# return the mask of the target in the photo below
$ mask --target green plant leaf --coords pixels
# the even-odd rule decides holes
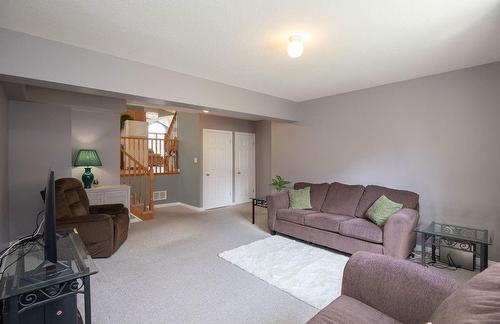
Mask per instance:
[[[281,191],[287,187],[287,186],[290,182],[285,180],[284,178],[278,175],[275,175],[277,176],[273,179],[272,180],[272,184],[271,184],[277,191]]]

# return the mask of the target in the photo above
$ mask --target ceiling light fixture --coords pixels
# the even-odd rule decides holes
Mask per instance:
[[[288,54],[291,58],[297,58],[301,56],[303,52],[304,48],[303,41],[303,37],[300,35],[291,35],[289,38],[289,42],[287,50]]]
[[[209,110],[203,110],[203,113],[209,113]]]

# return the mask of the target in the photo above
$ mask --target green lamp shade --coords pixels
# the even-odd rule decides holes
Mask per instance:
[[[102,166],[102,163],[100,159],[96,150],[84,149],[86,150],[79,150],[76,158],[74,163],[74,167],[81,166],[85,167],[85,171],[82,176],[82,180],[85,189],[91,188],[94,177],[91,171],[91,166]]]
[[[79,150],[79,151],[74,162],[74,166],[81,166],[85,167],[94,166],[102,166],[102,163],[96,150],[84,149],[86,150]]]

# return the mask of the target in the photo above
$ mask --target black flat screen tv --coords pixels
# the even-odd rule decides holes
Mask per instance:
[[[44,229],[44,240],[45,260],[55,264],[57,263],[57,248],[56,225],[56,217],[55,194],[55,188],[54,171],[49,169],[46,186],[45,193],[45,206]]]

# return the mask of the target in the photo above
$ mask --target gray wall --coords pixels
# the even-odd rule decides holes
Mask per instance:
[[[255,145],[256,153],[256,193],[258,197],[264,196],[270,193],[271,189],[272,189],[270,185],[272,177],[271,172],[271,129],[272,125],[270,121],[263,120],[256,123],[256,147]]]
[[[201,171],[201,149],[202,145],[199,136],[200,122],[199,115],[194,113],[179,113],[178,118],[178,136],[180,140],[179,147],[180,152],[179,157],[179,166],[181,169],[181,175],[178,182],[179,188],[178,197],[179,197],[178,201],[194,206],[201,207],[201,180],[199,176]],[[198,163],[194,163],[194,158],[198,157]]]
[[[178,112],[177,119],[178,128],[177,129],[179,141],[179,154],[178,158],[180,171],[180,175],[165,175],[155,176],[155,190],[167,190],[167,200],[157,201],[154,204],[160,204],[176,202],[182,202],[197,207],[201,207],[201,195],[200,162],[194,164],[194,157],[200,159],[201,142],[199,137],[200,121],[199,114],[195,113]]]
[[[179,159],[180,175],[173,175],[159,176],[155,177],[155,190],[167,190],[168,193],[167,200],[161,201],[157,201],[156,204],[176,202],[182,202],[193,206],[202,207],[202,168],[203,164],[202,155],[202,146],[203,128],[231,131],[257,133],[257,122],[252,121],[205,114],[178,112]],[[256,158],[258,162],[260,158],[260,151],[256,150]],[[198,157],[198,163],[194,163],[194,157]],[[256,164],[256,173],[261,171]],[[270,159],[268,167],[270,171]],[[270,147],[270,136],[268,142]],[[270,122],[268,122],[269,127],[270,129]]]
[[[125,109],[125,101],[117,99],[27,86],[25,93],[25,99],[32,102],[9,101],[8,135],[8,149],[9,172],[8,179],[9,193],[10,237],[14,238],[32,231],[34,226],[34,217],[43,206],[39,193],[44,184],[49,166],[55,170],[57,178],[73,176],[80,179],[82,172],[81,168],[72,168],[74,153],[81,148],[93,148],[97,149],[103,163],[103,167],[94,167],[93,172],[102,184],[120,184],[119,172],[120,158],[119,147],[120,143],[119,122],[119,113]],[[2,136],[2,140],[7,138]]]
[[[248,120],[232,118],[225,117],[221,116],[217,116],[209,114],[200,114],[200,136],[202,136],[202,129],[213,129],[229,131],[246,132],[251,133],[255,133],[256,127],[256,122]]]
[[[26,86],[26,101],[64,105],[75,107],[98,110],[98,109],[102,109],[109,111],[121,112],[125,110],[126,104],[126,100],[89,94],[66,91],[33,86]]]
[[[68,107],[46,104],[10,101],[8,122],[9,126],[8,142],[9,198],[10,234],[11,238],[30,233],[34,230],[36,213],[44,208],[39,192],[44,188],[48,170],[51,167],[55,172],[56,178],[71,176],[71,111]]]
[[[93,167],[92,172],[101,185],[115,185],[120,183],[120,112],[108,111],[97,109],[92,110],[86,109],[72,109],[71,114],[71,130],[73,161],[79,149],[89,148],[90,149],[96,149],[103,165],[100,167]],[[72,176],[76,178],[80,179],[83,172],[83,167],[77,167],[72,169]]]
[[[10,240],[9,233],[9,203],[8,199],[9,195],[8,190],[8,116],[8,101],[1,84],[0,86],[0,250],[3,250]]]
[[[433,220],[489,229],[495,237],[490,256],[492,260],[500,260],[500,145],[500,62],[462,70],[314,100],[301,104],[299,122],[295,125],[273,123],[272,144],[273,149],[272,162],[273,174],[280,174],[292,180],[325,181],[342,181],[347,183],[376,184],[415,191],[421,195],[421,222],[428,223]]]
[[[204,79],[100,53],[2,28],[0,28],[0,47],[2,51],[0,58],[0,74],[30,79],[47,81],[67,85],[130,95],[136,98],[148,98],[167,101],[212,108],[222,110],[285,120],[294,120],[297,107],[297,103],[283,99]]]
[[[73,162],[79,149],[89,148],[97,150],[103,165],[100,167],[93,167],[92,172],[101,185],[112,185],[120,183],[120,127],[119,125],[120,115],[126,108],[126,101],[122,99],[111,98],[100,96],[65,91],[31,86],[27,86],[25,94],[27,102],[28,101],[46,104],[66,106],[71,113],[72,162]],[[80,179],[83,172],[83,167],[72,168],[72,176],[76,178]]]

